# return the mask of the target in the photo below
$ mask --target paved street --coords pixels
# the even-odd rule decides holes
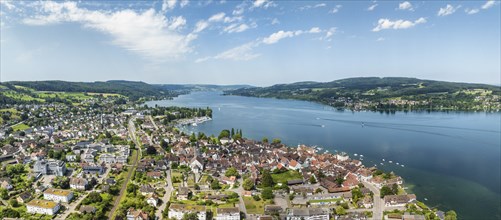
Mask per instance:
[[[245,205],[243,198],[243,194],[244,190],[242,186],[242,180],[240,179],[238,179],[239,187],[236,189],[230,189],[230,191],[236,192],[239,196],[239,208],[241,212],[246,213],[247,213]]]
[[[162,219],[162,213],[163,211],[166,207],[168,201],[170,201],[170,198],[172,193],[174,189],[172,186],[171,173],[171,169],[169,168],[168,172],[167,170],[167,174],[166,178],[168,183],[168,186],[165,186],[165,190],[166,190],[165,194],[161,199],[163,202],[159,208],[158,206],[158,208],[155,215],[156,215],[157,219]]]
[[[384,203],[383,199],[380,198],[380,190],[376,187],[370,183],[366,182],[363,182],[364,186],[366,187],[374,193],[374,206],[372,210],[373,212],[373,219],[376,220],[381,220],[383,217]]]

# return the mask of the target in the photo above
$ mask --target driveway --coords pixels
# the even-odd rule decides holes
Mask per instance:
[[[366,187],[374,193],[374,207],[372,208],[373,214],[373,219],[376,220],[381,220],[383,217],[383,213],[385,206],[384,208],[384,203],[383,199],[380,198],[380,192],[379,188],[378,188],[372,184],[367,182],[363,182],[364,186]]]

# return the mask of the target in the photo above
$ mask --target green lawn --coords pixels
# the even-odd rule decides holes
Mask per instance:
[[[17,124],[13,126],[12,125],[12,129],[15,131],[20,131],[25,130],[31,127],[23,123],[19,123],[21,124]]]
[[[174,188],[177,188],[180,184],[180,182],[176,183],[174,182],[174,178],[177,177],[177,179],[181,181],[182,183],[182,173],[177,170],[172,170],[171,173],[172,183]]]
[[[290,170],[279,174],[272,174],[272,177],[275,183],[282,183],[288,181],[288,180],[303,179],[302,175],[297,171]]]
[[[264,214],[264,209],[265,205],[270,204],[271,204],[271,201],[259,200],[261,201],[256,201],[251,197],[243,197],[243,198],[248,215],[249,214]]]

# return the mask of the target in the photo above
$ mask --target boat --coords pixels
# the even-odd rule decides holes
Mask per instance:
[[[381,163],[379,164],[383,165],[385,164]]]
[[[396,161],[396,165],[399,165],[398,161],[397,163]]]
[[[425,198],[423,199],[426,201],[429,199]]]
[[[382,159],[382,161],[385,161],[385,159]]]
[[[322,128],[326,126],[325,125],[321,125]]]
[[[354,156],[358,156],[359,155],[355,153]]]
[[[361,125],[363,128],[365,126],[364,122],[362,122]]]
[[[401,167],[405,167],[402,163]]]
[[[360,157],[364,157],[361,153]]]
[[[197,123],[192,123],[192,126],[197,126]]]
[[[393,163],[394,162],[390,160],[389,163]]]

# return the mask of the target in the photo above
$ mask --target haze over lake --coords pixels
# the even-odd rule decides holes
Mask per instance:
[[[394,171],[397,175],[401,175],[412,192],[417,194],[419,200],[443,210],[455,209],[460,218],[475,219],[500,219],[500,205],[501,141],[501,113],[443,112],[399,112],[393,113],[339,111],[326,106],[310,102],[233,96],[223,96],[217,92],[196,92],[170,100],[154,101],[146,102],[151,106],[157,105],[166,106],[211,107],[213,111],[213,120],[194,127],[186,127],[187,131],[198,131],[217,136],[222,129],[242,129],[244,137],[260,140],[264,137],[279,138],[285,143],[291,146],[303,144],[320,146],[331,152],[338,151],[347,152],[353,158],[361,159],[365,166],[376,166],[386,171]]]

